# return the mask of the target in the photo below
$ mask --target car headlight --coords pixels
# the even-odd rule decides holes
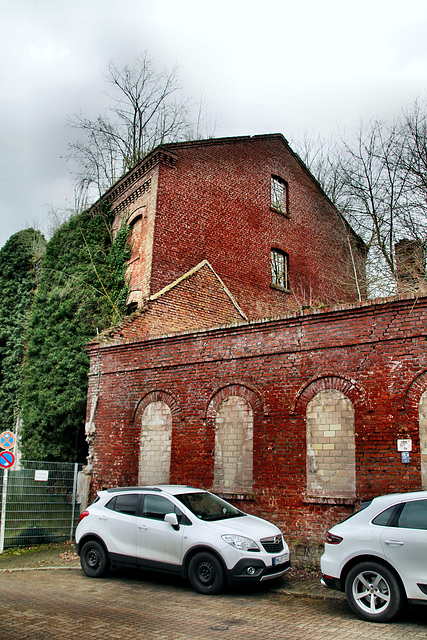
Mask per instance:
[[[249,538],[238,535],[228,534],[222,536],[222,539],[229,544],[237,549],[247,551],[260,551],[259,547],[256,542]]]

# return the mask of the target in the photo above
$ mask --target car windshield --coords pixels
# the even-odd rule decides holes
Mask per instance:
[[[205,521],[213,521],[243,516],[246,515],[222,499],[212,494],[203,492],[188,493],[175,496],[198,518]]]

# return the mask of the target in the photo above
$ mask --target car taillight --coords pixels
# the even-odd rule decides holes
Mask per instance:
[[[79,524],[83,519],[84,517],[88,516],[90,512],[88,510],[84,510],[83,513],[82,511],[79,517]]]
[[[343,538],[339,536],[333,534],[329,532],[328,532],[326,536],[325,542],[329,544],[337,545],[338,544],[343,540]]]

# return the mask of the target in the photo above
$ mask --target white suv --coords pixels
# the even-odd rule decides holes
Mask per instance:
[[[324,586],[345,591],[349,604],[358,616],[366,620],[377,622],[389,621],[397,616],[406,602],[417,604],[427,604],[427,491],[380,496],[363,504],[360,510],[341,523],[331,528],[327,534],[324,554],[321,559],[322,582]]]
[[[279,529],[274,525],[260,518],[246,514],[210,492],[186,486],[160,485],[158,486],[117,488],[100,491],[94,503],[82,512],[76,532],[76,543],[83,570],[90,577],[99,577],[107,573],[110,567],[124,565],[172,573],[188,578],[194,589],[202,594],[216,594],[226,582],[230,584],[255,582],[282,577],[290,567],[289,549]]]

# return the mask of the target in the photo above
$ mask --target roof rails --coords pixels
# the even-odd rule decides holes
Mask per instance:
[[[127,487],[117,487],[109,488],[105,491],[112,493],[119,492],[123,492],[135,490],[141,490],[148,491],[159,492],[163,491],[161,489],[157,487],[137,486],[129,486]]]

